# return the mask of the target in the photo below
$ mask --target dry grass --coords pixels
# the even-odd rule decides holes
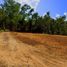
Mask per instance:
[[[8,66],[5,62],[5,61],[0,60],[0,67],[8,67]]]
[[[39,34],[25,33],[21,33],[11,32],[13,33],[9,32],[3,32],[1,33],[0,34],[0,57],[2,60],[0,62],[0,67],[67,67],[67,36],[55,35]]]

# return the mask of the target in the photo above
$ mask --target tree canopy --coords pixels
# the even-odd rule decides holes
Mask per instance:
[[[26,4],[25,4],[22,6],[18,3],[13,0],[4,0],[4,3],[0,5],[0,30],[5,30],[3,31],[7,30],[11,31],[26,32],[40,33],[55,34],[67,35],[67,25],[66,16],[65,15],[63,16],[58,17],[55,19],[50,16],[50,12],[47,12],[46,15],[42,16],[38,16],[40,15],[36,12],[33,11],[35,10],[30,7],[32,6],[30,6]]]

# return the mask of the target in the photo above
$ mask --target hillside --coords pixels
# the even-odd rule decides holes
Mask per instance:
[[[40,34],[25,33],[9,32],[0,32],[0,67],[67,67],[67,36],[56,35]]]

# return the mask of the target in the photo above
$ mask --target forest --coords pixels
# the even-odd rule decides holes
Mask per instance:
[[[65,14],[64,16],[61,16],[55,18],[55,19],[50,16],[50,12],[49,11],[47,12],[46,13],[44,16],[40,16],[37,11],[36,13],[32,7],[27,4],[22,5],[18,3],[13,0],[4,0],[4,3],[2,4],[0,4],[0,31],[10,31],[21,32],[25,32],[38,33],[53,34],[63,35],[67,35],[67,22]]]

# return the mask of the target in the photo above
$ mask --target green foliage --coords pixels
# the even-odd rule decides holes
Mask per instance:
[[[47,12],[46,15],[42,16],[38,16],[40,15],[36,12],[35,14],[34,10],[35,9],[33,9],[28,5],[26,4],[22,6],[18,3],[13,0],[4,0],[4,3],[0,5],[0,30],[3,31],[13,31],[26,32],[41,33],[56,34],[58,34],[67,35],[67,21],[65,21],[66,17],[67,16],[61,16],[55,19],[54,19],[50,16],[50,12]]]

